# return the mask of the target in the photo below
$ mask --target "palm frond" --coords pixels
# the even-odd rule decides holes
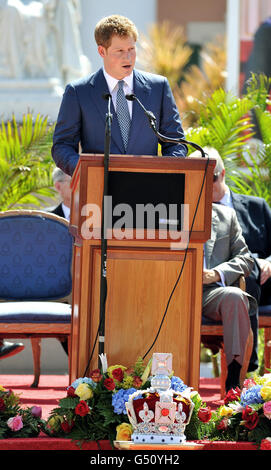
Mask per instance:
[[[23,116],[22,123],[19,125],[14,118],[6,123],[2,122],[0,133],[0,210],[6,210],[19,204],[22,205],[26,204],[39,205],[44,197],[51,196],[54,194],[52,179],[51,175],[54,165],[51,155],[52,138],[54,129],[54,126],[49,126],[47,122],[47,117],[43,118],[40,114],[34,119],[30,112]]]

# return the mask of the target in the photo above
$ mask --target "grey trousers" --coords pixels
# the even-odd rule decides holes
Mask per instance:
[[[243,364],[245,349],[250,329],[250,320],[249,316],[250,306],[249,296],[238,287],[230,286],[222,287],[212,284],[203,286],[203,315],[215,321],[222,321],[223,327],[223,339],[227,365],[228,365],[235,359],[239,364]]]

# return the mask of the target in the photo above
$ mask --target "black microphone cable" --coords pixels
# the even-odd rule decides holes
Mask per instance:
[[[180,280],[183,272],[187,256],[189,245],[190,238],[192,233],[195,220],[199,205],[201,198],[204,185],[206,180],[207,170],[209,163],[209,158],[208,156],[203,179],[197,203],[193,217],[189,234],[187,246],[186,245],[184,256],[183,263],[181,268],[174,286],[169,297],[165,310],[156,335],[153,341],[153,342],[147,351],[143,356],[143,361],[149,353],[153,348],[158,338],[162,328],[164,321],[166,317],[171,300]]]
[[[154,346],[159,336],[161,330],[168,311],[169,306],[174,293],[177,287],[183,272],[187,256],[189,246],[189,242],[193,229],[194,224],[198,209],[202,194],[203,189],[206,179],[207,171],[209,163],[209,157],[208,157],[203,179],[197,203],[193,217],[191,227],[189,233],[188,243],[186,247],[182,266],[178,275],[177,279],[173,288],[170,295],[156,335],[153,342],[147,352],[143,356],[143,360],[147,356]],[[135,94],[126,95],[126,99],[130,101],[136,101],[140,105],[147,117],[149,121],[151,127],[154,132],[159,140],[166,142],[173,143],[181,143],[186,145],[190,145],[196,149],[199,150],[203,158],[206,156],[203,149],[197,144],[193,142],[187,141],[181,138],[170,138],[163,135],[159,133],[156,127],[156,118],[152,112],[146,109],[139,99],[137,98]]]

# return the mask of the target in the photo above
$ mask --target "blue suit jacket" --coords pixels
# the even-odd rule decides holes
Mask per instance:
[[[271,260],[271,211],[269,206],[263,198],[239,194],[231,192],[233,205],[245,239],[248,247],[253,256],[265,259]]]
[[[105,130],[105,120],[108,109],[108,102],[103,99],[103,94],[109,92],[102,68],[95,73],[74,83],[67,85],[60,108],[53,139],[52,155],[56,165],[66,173],[72,175],[78,161],[79,144],[80,142],[82,153],[89,153],[104,154]],[[134,93],[147,109],[153,112],[157,120],[157,128],[161,134],[175,138],[179,137],[185,138],[176,104],[167,79],[161,76],[134,70]],[[132,120],[128,145],[125,151],[116,114],[112,104],[111,112],[113,116],[111,132],[111,141],[110,154],[153,155],[157,155],[158,147],[158,140],[150,126],[147,118],[137,102],[134,102]],[[185,156],[187,152],[186,146],[179,144],[162,143],[162,154],[166,156]]]

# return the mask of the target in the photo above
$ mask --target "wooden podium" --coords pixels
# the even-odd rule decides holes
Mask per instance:
[[[148,237],[145,228],[136,233],[134,229],[125,232],[127,238],[121,238],[121,231],[115,231],[107,241],[107,295],[105,319],[105,351],[109,365],[121,364],[128,367],[134,364],[137,358],[146,354],[155,339],[170,297],[181,270],[181,275],[170,301],[166,315],[156,342],[146,357],[146,361],[156,352],[168,352],[173,354],[173,362],[174,374],[180,377],[187,385],[199,389],[201,312],[202,306],[203,243],[210,238],[213,174],[216,161],[203,158],[188,158],[112,155],[109,161],[109,176],[113,172],[129,173],[168,174],[184,174],[184,203],[189,205],[189,213],[186,234],[187,238],[194,217],[194,223],[187,250],[182,248],[179,241],[172,239],[168,231],[154,231],[152,237]],[[91,208],[96,207],[101,208],[102,202],[104,175],[103,155],[92,155],[82,154],[80,158],[72,179],[71,231],[75,238],[74,249],[73,281],[72,332],[70,363],[70,382],[82,376],[86,369],[98,329],[100,308],[100,275],[101,257],[100,224],[99,217],[95,218]],[[92,370],[98,367],[98,343],[88,370]]]

